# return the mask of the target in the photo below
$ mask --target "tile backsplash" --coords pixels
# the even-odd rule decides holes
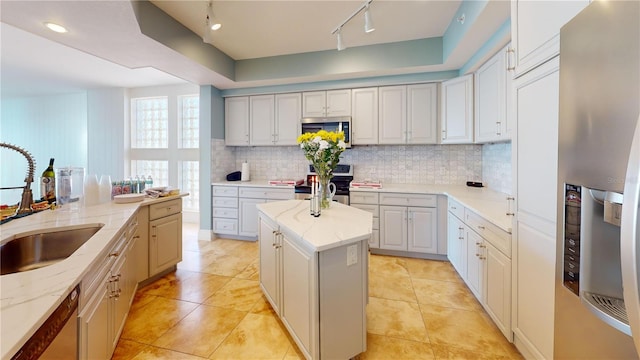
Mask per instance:
[[[463,184],[467,181],[484,181],[494,190],[511,193],[511,145],[507,144],[473,145],[458,145],[356,146],[343,152],[340,162],[354,165],[354,178],[360,180],[368,179],[379,180],[384,183]],[[248,161],[252,180],[287,179],[301,179],[305,176],[308,163],[298,146],[278,147],[224,147],[224,140],[212,140],[212,181],[224,180],[227,173],[240,170],[243,162]]]

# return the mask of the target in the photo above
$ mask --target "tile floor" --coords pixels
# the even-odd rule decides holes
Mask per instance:
[[[257,243],[222,239],[211,241],[197,241],[197,225],[184,223],[183,260],[178,266],[178,270],[139,290],[136,295],[113,359],[304,359],[262,294],[259,285]],[[370,255],[370,299],[367,309],[367,351],[358,356],[358,360],[371,359],[523,359],[515,347],[506,340],[448,262]]]

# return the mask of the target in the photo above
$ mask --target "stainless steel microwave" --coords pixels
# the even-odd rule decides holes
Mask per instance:
[[[315,132],[322,130],[333,132],[343,131],[345,136],[345,141],[347,148],[351,148],[351,117],[319,117],[301,118],[301,133]]]

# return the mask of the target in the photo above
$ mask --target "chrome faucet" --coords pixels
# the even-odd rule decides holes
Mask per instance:
[[[33,201],[33,195],[30,187],[32,182],[34,182],[35,162],[32,155],[27,151],[17,146],[8,143],[0,142],[0,147],[4,147],[18,152],[24,156],[27,160],[28,164],[28,168],[25,180],[25,187],[6,187],[0,188],[0,190],[11,189],[17,189],[21,188],[23,189],[21,202],[17,214],[25,214],[33,212],[31,208]]]

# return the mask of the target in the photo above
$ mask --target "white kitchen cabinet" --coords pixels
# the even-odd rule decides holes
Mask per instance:
[[[343,116],[351,116],[351,89],[343,89],[341,90],[302,92],[303,110],[303,117]]]
[[[148,227],[149,219],[149,206],[143,206],[138,208],[136,216],[138,225],[134,236],[136,239],[132,250],[134,254],[135,262],[136,283],[139,283],[149,278],[149,225]]]
[[[504,254],[489,242],[485,242],[484,264],[486,275],[484,306],[486,310],[497,326],[505,336],[511,341],[513,336],[511,330],[511,302],[512,282],[511,278],[512,270],[512,264],[511,259]]]
[[[83,360],[96,359],[109,359],[111,351],[109,349],[109,304],[110,300],[107,285],[110,275],[106,272],[100,281],[104,285],[97,288],[91,298],[79,313],[78,320],[80,324],[79,333],[79,358]]]
[[[457,218],[454,214],[450,213],[448,215],[448,240],[447,244],[448,248],[447,256],[449,260],[459,274],[466,274],[466,262],[467,264],[466,255],[467,251],[466,244],[465,227],[461,219]]]
[[[275,118],[274,145],[296,145],[298,136],[301,134],[301,125],[300,121],[302,112],[302,95],[299,93],[292,93],[288,94],[275,94]]]
[[[577,0],[545,1],[511,0],[511,30],[512,46],[514,50],[514,55],[515,76],[518,77],[530,70],[559,54],[559,29],[589,4],[590,0]]]
[[[507,68],[506,58],[509,45],[497,53],[484,64],[474,73],[475,123],[475,142],[479,143],[511,140],[510,111],[510,105],[512,86],[512,77]]]
[[[437,144],[437,84],[418,84],[410,85],[379,87],[379,144]]]
[[[352,137],[351,143],[354,145],[365,145],[378,144],[378,87],[369,88],[355,89],[351,90],[352,98]]]
[[[266,199],[256,198],[238,198],[239,212],[239,226],[238,235],[245,236],[257,236],[258,232],[258,212],[256,206],[257,204],[266,202]]]
[[[250,131],[249,129],[250,139],[249,144],[254,146],[263,145],[274,145],[275,127],[275,95],[261,95],[259,96],[251,96],[249,99],[249,108],[250,114],[249,119]]]
[[[538,358],[553,358],[554,328],[554,318],[548,314],[554,314],[555,292],[556,237],[558,132],[559,86],[559,59],[556,57],[515,80],[516,130],[512,145],[516,213],[514,227],[513,279],[514,283],[513,300],[514,311],[512,324],[515,337],[514,341],[520,352]],[[541,146],[540,139],[544,139],[545,146]]]
[[[301,93],[292,93],[290,94],[262,95],[250,97],[250,145],[255,146],[282,145],[296,145],[300,130],[301,106]]]
[[[212,230],[214,234],[231,235],[238,235],[238,186],[222,186],[214,185],[212,188]]]
[[[406,110],[406,86],[388,86],[379,88],[379,144],[404,144],[406,140],[407,125],[406,121],[407,117]]]
[[[437,254],[437,200],[435,195],[388,193],[381,193],[379,202],[380,230],[380,249],[417,252],[424,253]]]
[[[276,314],[280,316],[282,298],[281,289],[281,276],[282,272],[281,268],[282,238],[278,230],[278,225],[274,223],[269,219],[265,217],[261,217],[259,223],[259,268],[260,286]]]
[[[379,196],[377,192],[356,191],[352,190],[350,192],[350,206],[369,212],[373,215],[372,231],[372,235],[369,241],[369,248],[373,248],[376,249],[380,247],[379,204]]]
[[[480,302],[483,302],[485,294],[484,291],[485,265],[484,260],[484,251],[485,245],[482,237],[468,228],[465,229],[466,243],[466,252],[467,256],[466,261],[466,267],[467,271],[464,277],[466,283],[472,292]]]
[[[473,75],[470,74],[442,82],[441,91],[441,144],[460,144],[473,142]]]
[[[168,201],[149,205],[149,233],[150,237],[149,246],[149,275],[152,276],[160,273],[174,266],[182,260],[182,199],[176,199]]]
[[[249,97],[245,96],[240,97],[231,97],[225,99],[225,144],[228,146],[247,146],[250,144],[249,131],[250,116],[249,111]]]

